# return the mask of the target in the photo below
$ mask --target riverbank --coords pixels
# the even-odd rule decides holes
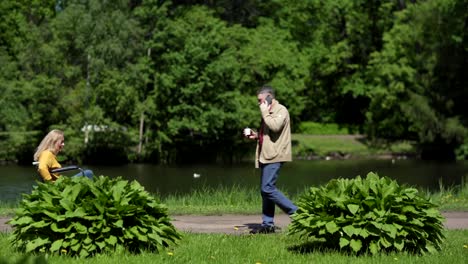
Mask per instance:
[[[420,157],[416,148],[416,142],[404,140],[391,142],[386,140],[369,140],[365,135],[357,134],[324,134],[320,135],[302,134],[292,134],[292,150],[294,159],[298,160],[341,159],[418,159]],[[0,159],[0,165],[18,164],[18,161],[10,160],[4,160]],[[253,158],[247,155],[246,160],[249,161]],[[25,164],[29,165],[30,163]]]
[[[319,135],[297,134],[292,134],[293,154],[296,159],[312,160],[321,159],[401,159],[418,158],[419,154],[415,146],[415,142],[403,140],[392,142],[381,140],[370,141],[365,135]]]

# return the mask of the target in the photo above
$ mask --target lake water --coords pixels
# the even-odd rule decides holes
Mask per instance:
[[[382,176],[387,176],[396,180],[401,184],[406,184],[433,190],[438,190],[440,181],[446,186],[455,186],[460,184],[463,180],[468,179],[468,162],[446,163],[441,163],[413,160],[397,160],[393,162],[389,160],[322,160],[318,161],[295,161],[287,164],[282,168],[277,185],[280,189],[290,193],[302,192],[306,187],[323,184],[334,178],[351,178],[357,175],[365,176],[368,172],[373,171]],[[98,175],[104,175],[112,177],[120,176],[129,180],[136,180],[152,193],[158,193],[163,196],[170,194],[181,194],[205,187],[235,186],[257,187],[259,183],[259,170],[255,169],[252,163],[243,163],[228,166],[213,165],[167,166],[144,164],[130,164],[122,166],[116,166],[82,167],[91,169]],[[29,193],[38,178],[34,166],[2,165],[0,169],[0,201],[15,201],[19,199],[22,193]],[[194,178],[194,173],[201,176]]]

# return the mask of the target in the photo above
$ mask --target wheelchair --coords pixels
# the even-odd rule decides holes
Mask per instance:
[[[79,173],[74,176],[78,176],[80,173],[82,177],[87,177],[89,178],[86,173],[86,170],[83,169],[78,166],[74,165],[69,165],[71,166],[67,166],[51,170],[50,169],[50,173],[59,173],[71,171],[79,171]],[[35,161],[31,164],[37,168],[39,164],[39,162],[37,161]],[[41,182],[44,182],[44,180],[39,176]]]

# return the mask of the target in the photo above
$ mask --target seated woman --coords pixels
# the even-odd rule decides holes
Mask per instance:
[[[57,169],[62,167],[56,158],[56,155],[63,149],[64,145],[64,133],[60,130],[52,130],[45,136],[37,148],[34,157],[34,161],[39,162],[38,171],[43,181],[53,181],[57,180],[60,176],[60,174],[51,172],[53,169]],[[92,179],[94,173],[90,170],[85,170],[74,176],[78,176],[82,175]]]

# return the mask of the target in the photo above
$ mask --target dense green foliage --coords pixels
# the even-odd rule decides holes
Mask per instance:
[[[39,183],[32,193],[24,196],[14,217],[9,223],[15,227],[11,239],[14,246],[25,252],[40,252],[85,257],[101,253],[125,250],[133,252],[139,252],[147,250],[163,251],[168,246],[177,242],[182,237],[170,222],[165,205],[161,204],[136,181],[130,182],[101,176],[93,181],[83,177],[62,177],[54,183]]]
[[[259,213],[259,204],[261,204],[261,198],[258,193],[258,189],[254,187],[248,188],[242,188],[238,185],[234,185],[229,187],[208,187],[198,188],[186,194],[174,194],[166,197],[162,197],[161,201],[168,207],[170,215],[190,214],[201,215],[226,214],[255,214]],[[435,191],[421,190],[422,194],[430,198],[434,203],[439,204],[441,211],[468,211],[468,183],[464,182],[463,184],[457,187],[450,187],[440,186],[440,189]],[[7,217],[12,216],[19,205],[19,202],[4,202],[0,201],[0,216]],[[285,194],[294,202],[298,201],[300,196],[304,192],[308,191],[308,189],[297,193],[291,192]]]
[[[298,203],[299,210],[293,216],[289,232],[293,234],[298,233],[303,238],[311,238],[319,240],[327,247],[344,249],[356,253],[368,252],[375,254],[384,251],[408,251],[414,253],[433,252],[441,247],[444,236],[443,218],[436,206],[426,198],[419,195],[416,189],[399,186],[397,182],[385,177],[381,178],[373,173],[369,173],[365,179],[358,177],[351,179],[336,179],[319,188],[313,187],[301,197]]]
[[[457,148],[467,140],[468,117],[465,110],[468,96],[466,73],[468,57],[468,0],[382,1],[353,0],[267,1],[189,1],[123,0],[111,1],[89,0],[40,0],[34,1],[2,0],[0,6],[0,118],[0,159],[30,162],[33,148],[50,128],[65,129],[67,143],[66,156],[89,163],[137,161],[165,162],[230,159],[240,159],[250,145],[240,136],[243,126],[255,127],[259,125],[259,116],[254,93],[261,84],[269,83],[276,88],[279,101],[289,107],[293,128],[296,132],[301,121],[338,124],[366,134],[373,139],[380,138],[416,140],[425,158],[453,159]],[[465,150],[457,150],[458,158],[466,158]],[[88,124],[92,129],[87,133],[81,130]]]

